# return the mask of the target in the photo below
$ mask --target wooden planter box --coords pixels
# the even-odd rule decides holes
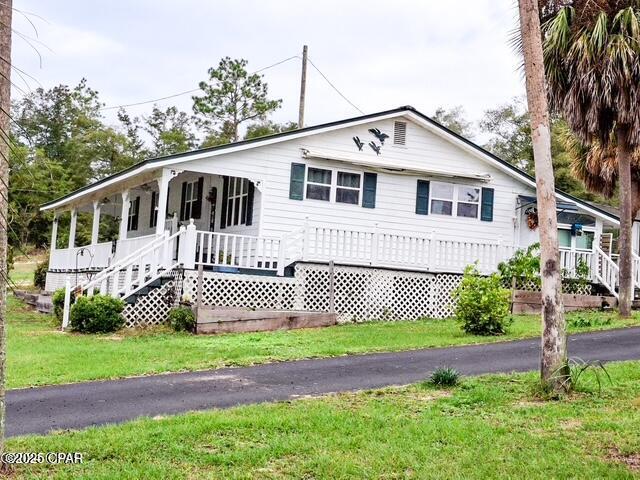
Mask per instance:
[[[197,321],[196,334],[215,334],[282,330],[323,327],[337,324],[337,317],[335,313],[292,311],[270,311],[266,310],[254,311],[238,308],[211,308],[203,307],[196,309]]]
[[[570,311],[590,309],[600,309],[605,305],[612,308],[618,305],[616,298],[612,296],[590,295],[563,294],[564,307],[566,311]],[[515,290],[513,296],[513,314],[537,314],[541,312],[541,305],[542,301],[541,292],[535,292],[520,290]]]

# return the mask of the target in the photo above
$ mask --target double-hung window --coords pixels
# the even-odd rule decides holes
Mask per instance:
[[[182,219],[185,220],[192,218],[194,210],[194,205],[198,202],[199,194],[199,184],[198,180],[193,182],[187,182],[186,185],[184,205],[184,209]]]
[[[432,214],[445,215],[451,216],[453,213],[454,185],[452,184],[436,182],[432,182],[431,191],[431,205],[430,210]]]
[[[457,217],[478,218],[480,199],[480,189],[478,188],[461,185],[457,185],[458,194],[457,213]]]
[[[234,177],[229,177],[228,194],[226,200],[226,226],[230,226],[245,225],[247,220],[247,213],[249,189],[249,181],[246,179]]]
[[[339,171],[337,174],[336,202],[358,205],[360,201],[361,178],[361,174],[343,172]]]
[[[309,167],[307,171],[307,175],[306,198],[325,201],[330,201],[331,197],[332,171],[330,170]]]

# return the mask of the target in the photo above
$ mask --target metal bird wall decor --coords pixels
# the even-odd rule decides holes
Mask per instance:
[[[390,136],[380,131],[380,129],[376,128],[372,128],[368,130],[371,134],[372,134],[380,141],[381,145],[384,145],[386,139]]]
[[[376,143],[372,141],[368,144],[376,153],[376,155],[380,155],[381,151],[381,146],[376,144]]]
[[[353,140],[357,146],[359,151],[362,151],[364,144],[365,143],[361,141],[358,136],[354,136],[353,139]]]

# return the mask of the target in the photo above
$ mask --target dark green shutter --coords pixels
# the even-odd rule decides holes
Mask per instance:
[[[199,177],[197,184],[197,189],[198,189],[196,201],[193,204],[191,215],[191,218],[196,219],[200,219],[202,210],[203,192],[204,177]]]
[[[151,197],[151,206],[150,210],[149,227],[152,228],[156,226],[156,222],[154,220],[156,216],[156,209],[158,197],[158,192],[153,191]]]
[[[481,211],[481,221],[493,221],[494,192],[494,189],[490,188],[482,188]]]
[[[253,211],[254,202],[255,188],[254,184],[251,182],[249,182],[248,187],[247,204],[246,217],[246,221],[245,225],[249,226],[252,225]]]
[[[290,189],[290,193],[289,195],[290,199],[299,200],[303,200],[304,192],[305,171],[306,167],[305,164],[293,163],[291,165]]]
[[[363,179],[363,192],[362,207],[367,208],[375,208],[376,197],[377,181],[377,174],[365,172]]]
[[[222,229],[226,228],[227,214],[227,210],[229,187],[229,177],[224,175],[223,180],[222,202],[221,209],[220,224],[220,228]]]
[[[429,211],[429,191],[430,185],[429,181],[421,180],[417,180],[416,208],[416,214],[427,215]]]
[[[182,185],[181,199],[180,206],[180,215],[179,217],[180,221],[184,221],[185,219],[186,200],[186,196],[187,182],[183,182]]]

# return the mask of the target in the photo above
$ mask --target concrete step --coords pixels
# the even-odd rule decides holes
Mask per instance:
[[[337,315],[333,313],[296,311],[260,310],[254,311],[242,308],[228,308],[202,307],[196,312],[197,320],[196,334],[214,334],[282,330],[323,327],[337,324]]]

